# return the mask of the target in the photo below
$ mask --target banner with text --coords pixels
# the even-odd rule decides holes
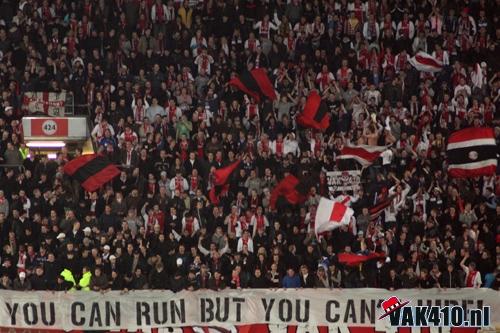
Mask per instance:
[[[25,92],[23,96],[22,103],[22,109],[26,111],[30,114],[45,114],[50,116],[59,117],[64,116],[65,112],[66,97],[66,93],[62,92],[58,93],[52,92]]]
[[[395,295],[400,299],[410,301],[412,306],[426,305],[441,306],[459,306],[467,310],[491,306],[491,326],[500,326],[500,300],[498,292],[490,289],[467,289],[442,291],[437,289],[423,290],[406,290],[390,291],[379,289],[324,289],[278,290],[248,289],[246,290],[228,290],[217,292],[206,290],[194,292],[146,291],[97,293],[93,292],[30,292],[0,291],[0,327],[9,328],[75,330],[119,330],[123,328],[131,330],[167,327],[200,326],[235,326],[259,323],[277,325],[345,327],[374,327],[386,325],[385,320],[377,320],[384,311],[379,307],[383,301]]]
[[[345,192],[343,191],[353,192],[358,190],[361,179],[361,170],[348,170],[344,171],[335,171],[327,172],[327,181],[329,189],[330,194],[334,197],[336,192]]]

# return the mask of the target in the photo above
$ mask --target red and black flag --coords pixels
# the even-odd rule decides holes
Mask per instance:
[[[396,196],[392,195],[380,201],[373,206],[369,208],[370,220],[374,222],[381,216],[385,209],[389,207],[392,203],[393,198]]]
[[[289,203],[294,205],[302,203],[307,200],[308,195],[310,191],[311,187],[315,185],[314,177],[305,177],[299,180],[298,178],[291,174],[283,179],[273,190],[271,194],[270,203],[271,208],[276,209],[276,204],[279,198],[283,198]]]
[[[233,77],[228,83],[236,87],[245,93],[251,96],[259,103],[263,95],[273,101],[277,98],[276,93],[272,84],[265,70],[258,68],[250,71],[246,71],[242,73],[239,77]]]
[[[497,148],[494,132],[492,128],[468,128],[453,133],[449,136],[447,148],[448,172],[451,177],[458,178],[463,178],[495,175],[498,163]]]
[[[214,204],[219,204],[219,200],[220,196],[228,192],[229,187],[228,180],[238,167],[242,160],[238,160],[227,166],[216,170],[214,172],[212,175],[213,179],[213,185],[209,193],[209,197],[210,201]]]
[[[380,259],[385,258],[385,253],[382,253],[372,252],[365,255],[358,254],[352,253],[342,253],[338,254],[338,260],[339,262],[348,266],[356,266],[360,264],[369,260],[376,259]]]
[[[91,154],[87,155],[84,155],[68,162],[64,167],[64,172],[68,175],[79,181],[84,189],[89,192],[95,191],[120,174],[120,170],[105,156],[98,154]]]
[[[316,90],[310,92],[303,110],[296,118],[297,122],[304,127],[317,129],[322,131],[328,128],[330,124],[330,116],[328,107]]]

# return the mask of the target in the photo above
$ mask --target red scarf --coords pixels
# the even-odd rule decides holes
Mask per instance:
[[[316,155],[316,152],[320,152],[321,150],[321,141],[319,140],[315,140],[314,148],[314,152]]]
[[[376,27],[375,22],[372,22],[368,24],[368,37],[371,38],[376,38]]]
[[[198,188],[198,176],[191,176],[190,182],[191,184],[191,189],[193,192],[197,190]]]
[[[329,72],[323,72],[321,73],[321,77],[320,79],[322,87],[325,88],[328,86],[329,82]]]
[[[82,26],[83,36],[86,37],[88,35],[89,31],[89,23],[87,22],[82,22]]]
[[[188,231],[189,234],[192,234],[194,227],[194,221],[193,217],[189,217],[185,219],[185,230]]]
[[[443,102],[441,110],[442,112],[442,119],[447,123],[449,123],[451,121],[450,116],[448,105],[448,102]]]
[[[175,189],[180,191],[181,193],[183,190],[183,181],[182,177],[176,177],[175,180]]]
[[[148,216],[148,228],[147,228],[149,233],[153,232],[154,228],[154,225],[158,222],[154,214],[152,214]]]
[[[245,216],[241,216],[240,221],[240,223],[242,230],[247,230],[247,226],[248,228]]]
[[[129,132],[124,132],[124,137],[125,141],[129,142],[133,142],[135,139],[134,135],[132,134],[135,134],[131,131]]]
[[[52,17],[50,10],[51,9],[47,6],[48,7],[43,7],[43,15],[45,20],[50,20]]]
[[[152,126],[149,124],[144,123],[143,126],[143,130],[145,134],[152,132]]]
[[[156,183],[154,182],[148,182],[148,192],[149,194],[153,194],[153,195],[155,194],[156,186],[155,187]]]
[[[203,54],[201,64],[201,68],[205,70],[205,72],[208,68],[209,60],[208,56],[204,55]]]
[[[269,143],[270,142],[266,141],[261,140],[261,148],[263,152],[269,152]]]
[[[377,5],[375,1],[369,1],[368,6],[368,12],[370,15],[374,15],[376,16],[377,9]]]
[[[406,38],[409,38],[410,29],[409,24],[409,22],[403,19],[400,31],[400,35],[402,35]]]
[[[266,22],[262,21],[260,28],[260,36],[264,38],[268,38],[269,36],[269,22]]]
[[[420,21],[419,19],[418,26],[418,31],[421,32],[425,32],[425,21]]]
[[[340,67],[340,84],[344,87],[346,87],[348,83],[349,73],[349,68]]]
[[[202,158],[204,155],[204,141],[199,139],[198,141],[197,148],[197,154],[199,158]]]
[[[69,37],[67,40],[67,45],[68,53],[72,55],[74,52],[76,48],[76,41],[75,37]]]
[[[164,22],[164,11],[163,4],[156,4],[156,15],[158,22]]]
[[[369,66],[369,54],[368,50],[364,49],[361,49],[359,55],[358,60],[359,66],[360,64],[361,69],[366,70]]]
[[[289,36],[287,39],[287,47],[289,51],[293,51],[294,49],[295,44],[295,40],[294,38]]]
[[[483,49],[487,47],[487,40],[486,36],[482,35],[480,36],[479,37],[478,43],[481,49],[482,47]]]
[[[281,140],[277,140],[276,143],[276,154],[279,158],[280,157],[283,155],[283,141]]]
[[[233,275],[233,277],[232,278],[235,283],[236,287],[236,288],[240,288],[240,279],[239,275]]]
[[[145,30],[147,26],[147,19],[143,18],[142,20],[141,17],[138,21],[138,25],[139,29],[141,32]],[[160,45],[161,47],[161,44]]]
[[[175,106],[169,106],[169,119],[172,120],[175,115],[176,117],[177,113],[177,107]]]
[[[263,215],[256,215],[256,219],[257,229],[260,230],[264,229],[265,227],[265,220]]]
[[[181,152],[181,157],[182,161],[183,161],[187,160],[188,156],[188,141],[186,140],[182,140],[180,144]]]
[[[312,231],[313,230],[315,229],[315,223],[316,211],[316,207],[312,206],[310,212],[310,220],[309,224]]]
[[[92,12],[92,5],[90,2],[88,3],[84,6],[84,13],[88,16],[90,16]]]
[[[363,9],[361,4],[355,4],[354,6],[354,10],[356,18],[361,22],[363,22]]]
[[[248,42],[248,49],[253,52],[255,50],[256,44],[256,43],[254,39],[249,39]]]
[[[400,54],[398,58],[398,67],[400,70],[404,70],[407,62],[408,56],[408,55],[403,56],[403,55]]]
[[[467,51],[469,49],[470,45],[469,39],[467,34],[462,34],[460,39],[460,43],[462,51]]]
[[[238,217],[236,214],[231,214],[230,217],[230,229],[232,233],[234,233],[236,232],[236,228]]]
[[[491,123],[493,119],[493,111],[491,105],[492,104],[488,104],[484,106],[484,118],[486,123]]]
[[[145,114],[145,110],[144,106],[136,106],[135,111],[135,121],[138,122],[142,122],[144,118]]]
[[[443,61],[444,56],[444,52],[441,50],[442,51],[437,51],[436,54],[436,59],[442,61]]]
[[[227,114],[227,108],[225,107],[220,107],[218,110],[218,115],[224,119],[225,117],[226,112]]]
[[[474,287],[473,283],[474,283],[475,278],[478,272],[476,271],[470,271],[468,275],[467,274],[466,283],[466,287]]]
[[[249,104],[248,108],[249,118],[251,119],[257,115],[257,106],[254,104]]]
[[[258,205],[258,197],[251,197],[250,206],[252,208],[256,209]]]

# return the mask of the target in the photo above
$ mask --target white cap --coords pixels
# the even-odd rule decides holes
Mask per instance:
[[[83,232],[88,233],[92,232],[91,231],[91,228],[89,227],[85,227],[83,230]]]
[[[176,261],[177,266],[181,266],[183,263],[183,262],[182,258],[178,258]]]
[[[116,259],[116,256],[115,255],[111,255],[110,254],[109,259],[112,260]]]
[[[57,235],[56,239],[60,240],[65,238],[65,234],[63,233],[61,233]]]
[[[20,279],[21,278],[25,278],[26,277],[26,273],[23,271],[22,270],[19,274]]]
[[[487,66],[486,62],[482,61],[484,62],[481,62],[480,66],[483,68],[486,68]]]
[[[103,250],[108,250],[109,251],[110,250],[110,246],[109,245],[105,245],[103,248],[105,249]]]

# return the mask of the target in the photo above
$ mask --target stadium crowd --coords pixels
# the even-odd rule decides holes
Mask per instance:
[[[2,0],[0,6],[1,154],[4,164],[23,166],[3,168],[0,185],[0,289],[29,290],[114,290],[157,289],[184,290],[238,288],[424,288],[499,287],[500,177],[452,179],[446,173],[446,139],[453,130],[474,126],[494,126],[497,143],[500,139],[499,94],[500,1],[472,0],[310,0],[98,0]],[[87,193],[61,169],[73,156],[64,147],[54,161],[32,152],[23,160],[21,96],[27,91],[72,92],[76,105],[89,105],[96,148],[121,167],[121,175],[98,192]],[[356,217],[356,231],[347,226],[315,237],[314,212],[320,196],[330,196],[325,172],[361,168],[352,161],[336,161],[341,146],[348,143],[389,146],[377,162],[364,170],[359,190],[350,194]],[[227,83],[230,78],[251,68],[266,68],[279,98],[258,103]],[[270,209],[270,194],[278,182],[290,173],[302,178],[319,175],[302,205],[291,205],[281,201],[277,209]],[[318,89],[332,117],[329,128],[324,133],[298,126],[294,120],[312,89]],[[215,206],[208,198],[213,171],[240,158],[243,163],[230,181],[230,191]],[[418,71],[408,61],[421,50],[444,62],[444,70],[434,73]],[[344,252],[363,253],[384,252],[387,257],[357,265],[339,264],[336,254]],[[371,218],[369,208],[386,193],[396,193],[390,205],[378,219]]]

